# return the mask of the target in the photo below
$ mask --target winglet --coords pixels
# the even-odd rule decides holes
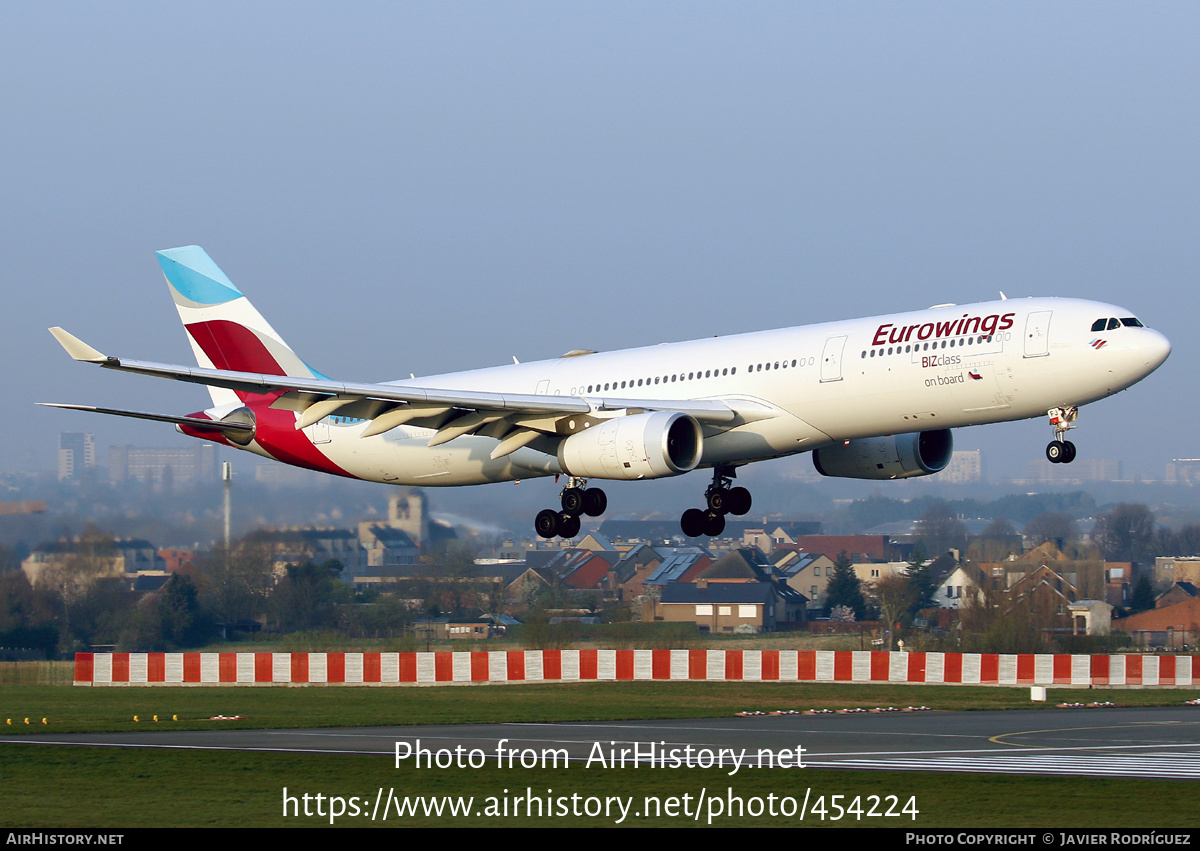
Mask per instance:
[[[104,363],[108,361],[108,357],[82,341],[60,327],[56,326],[48,329],[59,343],[74,360],[95,363]]]

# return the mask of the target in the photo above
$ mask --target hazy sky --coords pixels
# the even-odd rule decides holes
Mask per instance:
[[[1128,392],[1083,410],[1074,438],[1081,457],[1123,458],[1127,469],[1158,478],[1170,457],[1198,456],[1194,375],[1200,238],[1200,5],[1184,3],[296,3],[11,3],[0,28],[3,327],[7,416],[0,427],[0,469],[52,469],[58,431],[94,431],[102,453],[113,443],[168,446],[186,441],[169,427],[33,407],[35,401],[70,401],[186,414],[209,405],[203,389],[73,365],[44,329],[58,323],[109,354],[180,363],[191,357],[153,251],[190,243],[202,244],[303,358],[331,377],[366,381],[554,356],[573,348],[605,349],[995,298],[997,293],[1097,298],[1121,304],[1172,339],[1174,354],[1161,370]],[[957,447],[984,449],[993,474],[1040,457],[1051,430],[1043,421],[958,431]]]

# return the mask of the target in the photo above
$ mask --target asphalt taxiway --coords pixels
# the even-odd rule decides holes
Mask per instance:
[[[0,742],[45,745],[255,751],[317,754],[350,753],[388,756],[420,747],[432,753],[477,752],[487,759],[528,752],[564,751],[571,760],[585,761],[598,753],[642,760],[666,753],[745,752],[748,766],[756,759],[779,760],[775,765],[841,769],[1200,779],[1200,707],[1174,708],[1106,708],[1027,711],[874,713],[585,723],[513,723],[276,730],[147,731],[97,734],[39,735],[1,738]]]

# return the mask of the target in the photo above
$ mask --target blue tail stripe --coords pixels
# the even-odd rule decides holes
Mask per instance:
[[[169,282],[182,296],[195,303],[210,305],[221,304],[238,298],[243,295],[200,246],[185,246],[157,252],[160,264]]]

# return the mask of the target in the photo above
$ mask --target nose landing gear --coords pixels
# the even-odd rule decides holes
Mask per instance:
[[[713,480],[705,492],[707,510],[697,509],[689,509],[683,513],[680,523],[682,530],[687,537],[697,537],[703,535],[711,537],[718,536],[725,530],[725,514],[744,515],[750,510],[752,503],[751,495],[747,489],[740,487],[731,487],[736,474],[734,467],[718,467],[714,469]]]
[[[580,515],[599,516],[605,512],[607,505],[607,498],[603,489],[586,487],[586,479],[578,477],[570,476],[560,495],[561,511],[547,509],[540,511],[535,520],[535,530],[539,536],[547,539],[556,537],[573,538],[580,532]]]
[[[1070,463],[1076,458],[1076,448],[1074,443],[1063,438],[1066,432],[1075,427],[1078,411],[1075,406],[1051,408],[1048,412],[1050,422],[1055,432],[1055,438],[1046,446],[1046,458],[1052,463]]]

